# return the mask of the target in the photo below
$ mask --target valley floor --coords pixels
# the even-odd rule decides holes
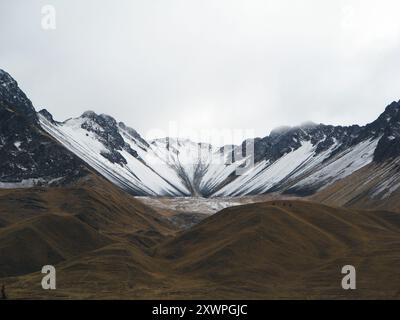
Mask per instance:
[[[135,197],[141,202],[155,210],[161,215],[167,217],[180,229],[186,229],[195,225],[204,219],[226,208],[277,199],[283,199],[282,195],[276,194],[270,194],[266,195],[249,196],[237,197],[221,197],[215,198],[193,197]],[[295,199],[295,197],[289,197],[289,196],[284,199]]]

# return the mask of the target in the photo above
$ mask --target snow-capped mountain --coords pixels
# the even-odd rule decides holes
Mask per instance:
[[[200,195],[213,188],[204,182],[211,183],[217,173],[223,181],[228,177],[239,163],[233,165],[227,170],[225,155],[221,153],[220,148],[215,148],[208,144],[196,143],[186,139],[175,139],[169,138],[146,141],[133,129],[107,115],[98,115],[90,111],[83,113],[80,117],[67,120],[63,122],[55,122],[47,110],[43,110],[38,113],[40,123],[43,129],[105,177],[120,186],[135,194],[142,195],[185,196]]]
[[[276,129],[264,138],[255,140],[254,149],[255,164],[238,176],[235,171],[246,162],[246,157],[236,161],[231,161],[231,153],[223,153],[220,149],[207,144],[195,143],[189,140],[165,138],[146,142],[136,131],[106,115],[98,115],[93,112],[86,112],[80,117],[60,123],[53,120],[46,111],[40,111],[39,117],[42,127],[56,139],[107,178],[119,185],[137,194],[166,195],[240,196],[265,193],[274,191],[304,195],[309,195],[330,184],[353,173],[374,161],[385,161],[398,155],[398,140],[399,136],[398,124],[400,107],[398,103],[392,103],[376,121],[364,127],[356,126],[342,127],[311,123],[297,127]],[[241,147],[237,146],[233,152],[235,154]]]
[[[70,119],[61,123],[55,122],[51,116],[45,109],[38,113],[41,127],[68,149],[74,153],[106,178],[123,188],[135,194],[142,195],[189,195],[190,193],[174,169],[165,164],[156,161],[158,156],[149,143],[144,140],[132,129],[127,127],[122,123],[117,123],[112,117],[105,115],[98,115],[90,111],[84,113],[81,117]]]
[[[107,115],[87,111],[79,117],[57,123],[48,111],[43,110],[36,114],[30,102],[7,73],[0,72],[1,119],[0,128],[2,166],[0,173],[0,183],[20,183],[28,179],[38,179],[42,182],[69,176],[73,173],[79,176],[83,163],[117,185],[135,195],[168,196],[241,196],[277,192],[300,195],[310,195],[373,164],[394,163],[400,155],[400,106],[398,102],[391,103],[377,120],[365,126],[356,125],[344,127],[310,123],[295,127],[283,127],[272,131],[267,137],[254,139],[254,150],[250,153],[243,153],[245,142],[241,145],[223,148],[184,139],[167,138],[147,141],[135,130]],[[395,191],[392,183],[391,192]]]

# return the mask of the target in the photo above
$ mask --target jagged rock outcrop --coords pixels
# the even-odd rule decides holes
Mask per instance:
[[[67,150],[60,144],[45,132],[40,126],[36,112],[31,102],[19,88],[17,83],[9,74],[4,71],[0,70],[0,187],[24,187],[28,186],[66,183],[84,175],[86,171],[83,161],[75,155]]]

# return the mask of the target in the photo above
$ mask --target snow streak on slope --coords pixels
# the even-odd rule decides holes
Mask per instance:
[[[321,165],[322,166],[296,184],[294,187],[311,187],[314,185],[318,186],[322,184],[326,186],[340,179],[350,175],[373,161],[374,152],[379,141],[380,137],[378,138],[364,141],[353,147],[352,147],[345,151],[340,153]]]
[[[222,152],[220,148],[215,148],[209,144],[205,143],[195,143],[189,140],[183,139],[175,139],[167,138],[165,139],[157,139],[152,141],[151,145],[154,151],[160,159],[167,163],[178,172],[179,176],[186,182],[186,185],[194,195],[210,195],[217,190],[219,185],[224,183],[229,176],[235,172],[235,171],[246,159],[240,160],[233,163],[229,160],[230,152]]]
[[[289,175],[313,156],[313,147],[310,141],[305,141],[300,148],[285,155],[273,163],[269,161],[263,160],[245,174],[239,177],[231,183],[217,192],[214,196],[231,195],[235,196],[251,194],[255,192],[257,193],[261,193],[266,191]]]
[[[181,177],[177,173],[171,165],[163,159],[159,157],[157,150],[151,145],[145,145],[140,141],[131,136],[126,130],[120,129],[120,132],[124,139],[130,146],[134,150],[138,153],[139,158],[150,168],[158,175],[175,187],[179,190],[182,195],[190,195],[190,191],[189,191]],[[146,181],[146,177],[143,177],[143,181]]]
[[[240,196],[254,194],[260,194],[277,189],[283,191],[290,189],[297,191],[304,189],[310,190],[311,189],[316,190],[333,182],[349,175],[373,161],[373,155],[379,139],[364,141],[353,147],[332,157],[331,156],[332,152],[339,146],[335,143],[327,150],[318,154],[316,152],[318,145],[313,146],[310,141],[303,141],[302,146],[298,149],[288,153],[273,163],[265,160],[259,163],[245,174],[215,193],[214,196]]]
[[[151,145],[156,155],[166,163],[176,170],[180,177],[185,181],[187,186],[191,191],[193,193],[198,193],[196,185],[196,181],[202,171],[210,160],[211,155],[213,151],[211,145],[191,142],[193,141],[182,139],[175,139],[168,138],[164,139],[159,139],[151,141]]]

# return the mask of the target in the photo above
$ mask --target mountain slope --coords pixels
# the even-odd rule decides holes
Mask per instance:
[[[389,210],[393,211],[400,212],[400,160],[397,158],[392,160],[369,164],[356,172],[328,186],[310,197],[313,201],[320,202],[330,205],[358,208],[379,209]]]

